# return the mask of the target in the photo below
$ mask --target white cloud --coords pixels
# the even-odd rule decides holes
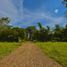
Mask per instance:
[[[6,13],[11,14],[9,13],[13,14],[17,14],[17,10],[16,9],[10,1],[11,0],[0,0],[0,10]]]
[[[21,15],[21,12],[22,12],[22,14],[24,13],[22,11],[24,10],[21,8],[21,0],[20,0],[20,2],[18,1],[19,3],[18,3],[20,6],[19,6],[20,8],[19,9],[17,9],[17,6],[13,4],[12,0],[0,0],[0,17],[2,17],[2,16],[7,16],[10,17],[12,21],[16,22],[15,21],[18,21],[20,19],[21,16],[20,16]],[[22,0],[23,1],[23,0]],[[23,6],[22,7],[23,7]]]
[[[32,12],[26,9],[24,9],[24,13],[23,17],[24,15],[23,19],[23,23],[24,21],[23,25],[29,25],[33,23],[34,22],[38,23],[35,21],[37,20],[41,21],[44,20],[47,22],[44,24],[51,25],[52,26],[56,24],[60,24],[64,21],[64,17],[60,16],[61,17],[55,17],[51,15],[52,14],[48,12],[44,12],[38,11],[40,12],[36,11],[38,12]]]
[[[38,23],[37,22],[37,20],[40,21],[44,20],[47,22],[45,24],[49,25],[60,24],[64,21],[64,18],[62,17],[55,17],[51,15],[52,14],[47,11],[43,12],[40,10],[43,8],[40,7],[38,11],[38,9],[34,12],[29,11],[28,9],[23,7],[23,0],[15,0],[15,2],[14,4],[13,2],[14,0],[0,0],[0,17],[5,16],[7,16],[11,18],[12,19],[13,19],[11,24],[22,26],[30,25],[34,22]],[[19,8],[17,8],[18,5]]]
[[[54,12],[57,13],[60,11],[57,9],[56,8]]]

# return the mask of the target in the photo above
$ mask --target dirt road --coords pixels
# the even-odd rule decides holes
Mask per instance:
[[[50,58],[48,57],[44,54],[43,53],[38,47],[33,44],[35,43],[28,42],[26,43],[25,43],[21,46],[15,51],[8,56],[4,58],[4,59],[0,61],[0,67],[63,67],[60,65],[56,62]]]

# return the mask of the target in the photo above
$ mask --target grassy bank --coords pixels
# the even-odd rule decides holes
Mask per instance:
[[[0,42],[0,59],[1,59],[12,52],[13,51],[20,46],[20,43],[12,42],[13,43],[9,42],[10,43],[6,42]]]
[[[67,67],[67,43],[65,42],[47,42],[41,43],[43,42],[40,42],[36,43],[37,45],[38,46],[41,48],[44,53],[45,53],[50,57],[54,59],[58,62],[64,66],[62,67]]]

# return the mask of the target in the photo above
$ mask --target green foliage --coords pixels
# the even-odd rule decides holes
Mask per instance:
[[[67,0],[63,0],[66,1],[67,3]]]
[[[67,0],[63,0],[63,3],[66,8],[67,8]]]
[[[34,38],[34,34],[36,30],[36,27],[34,26],[30,26],[26,28],[26,38],[29,40],[33,40]]]
[[[17,42],[21,39],[24,39],[24,29],[15,27],[5,27],[7,28],[2,27],[0,30],[0,41],[4,42],[3,41],[13,42],[13,41]]]
[[[0,41],[4,41],[13,42],[15,41],[16,42],[24,40],[30,40],[35,41],[33,40],[38,41],[63,41],[67,42],[67,25],[63,28],[58,25],[55,25],[55,27],[52,31],[49,26],[45,27],[44,28],[40,22],[38,22],[38,25],[39,29],[35,29],[37,28],[34,26],[29,26],[26,28],[13,27],[8,25],[9,21],[9,19],[7,18],[1,18],[1,21],[0,22],[2,26],[0,26]],[[2,24],[1,22],[2,20]]]
[[[66,41],[67,43],[67,25],[66,25],[62,32],[62,37],[63,41]]]
[[[20,46],[20,43],[12,42],[14,43],[8,42],[10,43],[6,42],[0,42],[0,59],[1,59],[5,56],[9,54],[13,51]]]
[[[0,18],[0,27],[3,26],[9,25],[8,24],[10,21],[11,20],[7,17],[4,17]]]
[[[44,53],[45,53],[50,57],[54,59],[62,65],[64,66],[62,67],[67,67],[67,43],[65,42],[37,42],[36,45],[40,47]]]
[[[42,25],[41,22],[38,22],[38,25],[40,29],[42,29]]]
[[[62,29],[59,25],[55,25],[54,34],[54,39],[58,41],[61,41],[62,37]]]

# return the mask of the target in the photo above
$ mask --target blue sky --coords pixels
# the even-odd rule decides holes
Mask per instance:
[[[44,25],[42,26],[47,26],[47,25],[52,27],[56,24],[65,25],[66,23],[65,24],[64,13],[65,9],[66,10],[61,2],[61,0],[0,0],[0,17],[6,16],[10,17],[11,21],[10,24],[14,26],[25,27],[32,25],[33,25],[37,26],[37,22],[40,22]]]

